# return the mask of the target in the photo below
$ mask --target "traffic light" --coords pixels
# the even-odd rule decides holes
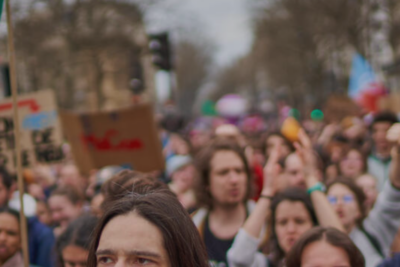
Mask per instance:
[[[129,86],[130,90],[136,95],[141,94],[144,90],[145,88],[143,76],[143,69],[139,61],[135,60],[134,56],[132,56],[132,59],[130,65],[130,69]]]
[[[157,34],[149,35],[149,48],[152,54],[152,61],[155,66],[162,70],[169,71],[172,69],[171,52],[169,40],[168,33],[159,33],[161,34]]]

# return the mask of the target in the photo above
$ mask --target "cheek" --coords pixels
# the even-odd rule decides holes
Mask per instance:
[[[311,222],[306,222],[308,223],[305,223],[298,227],[300,236],[312,228],[313,226]]]

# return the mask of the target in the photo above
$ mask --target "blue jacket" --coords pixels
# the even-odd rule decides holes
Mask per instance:
[[[400,253],[397,253],[393,258],[385,260],[384,262],[379,265],[379,267],[400,267]]]
[[[36,217],[32,217],[27,219],[28,229],[29,251],[30,263],[42,267],[51,267],[55,266],[55,238],[53,232],[51,228],[41,223]]]

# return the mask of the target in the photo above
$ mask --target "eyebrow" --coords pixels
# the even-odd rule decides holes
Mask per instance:
[[[153,252],[147,251],[129,250],[124,250],[124,254],[128,255],[129,256],[145,256],[155,258],[161,258],[161,255],[158,254]],[[96,256],[103,255],[114,255],[118,253],[114,250],[110,249],[101,249],[103,250],[99,250],[96,252]]]

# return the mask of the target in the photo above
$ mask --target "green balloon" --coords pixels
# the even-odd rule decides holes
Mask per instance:
[[[215,109],[215,104],[214,102],[210,100],[205,100],[207,101],[204,101],[201,107],[201,111],[202,115],[207,116],[216,116],[217,114],[216,110]]]
[[[311,114],[311,119],[315,121],[322,121],[324,118],[324,114],[321,110],[317,109],[316,109],[312,111]]]

